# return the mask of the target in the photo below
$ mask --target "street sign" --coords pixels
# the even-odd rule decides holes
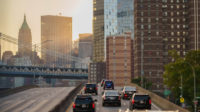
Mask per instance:
[[[180,99],[181,104],[182,103],[184,103],[184,98],[182,96]]]

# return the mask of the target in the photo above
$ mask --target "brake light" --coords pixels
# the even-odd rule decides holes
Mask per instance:
[[[149,104],[151,104],[151,100],[149,100]]]
[[[132,100],[132,104],[134,104],[134,100]]]
[[[86,90],[86,87],[84,87],[84,90]]]
[[[93,102],[92,107],[93,108],[95,108],[95,104]]]
[[[74,102],[73,107],[74,109],[76,106]]]
[[[118,99],[119,100],[122,98],[119,96]]]
[[[125,97],[127,97],[127,94],[124,94]]]
[[[104,101],[106,99],[105,95],[104,97]]]
[[[96,90],[98,90],[98,87],[96,87]]]

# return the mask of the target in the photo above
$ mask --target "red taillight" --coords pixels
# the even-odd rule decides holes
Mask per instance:
[[[86,87],[84,87],[84,90],[86,90]]]
[[[93,108],[95,108],[95,104],[93,102],[92,107]]]
[[[134,104],[134,100],[132,100],[132,104]]]
[[[74,109],[76,106],[74,102],[73,107]]]
[[[118,99],[119,100],[122,98],[119,96]]]
[[[106,99],[105,95],[104,97],[104,101]]]
[[[151,104],[151,100],[149,100],[149,104]]]
[[[98,90],[98,87],[96,87],[96,90]]]
[[[124,94],[125,97],[127,97],[127,94]]]

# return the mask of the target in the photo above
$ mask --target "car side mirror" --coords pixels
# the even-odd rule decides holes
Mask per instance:
[[[97,102],[97,99],[95,99],[94,102]]]

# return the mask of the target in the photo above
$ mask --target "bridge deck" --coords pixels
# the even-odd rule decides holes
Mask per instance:
[[[58,87],[54,88],[36,88],[27,90],[16,94],[5,97],[0,99],[0,108],[1,112],[47,112],[49,111],[57,105],[63,99],[75,88],[73,87]]]

